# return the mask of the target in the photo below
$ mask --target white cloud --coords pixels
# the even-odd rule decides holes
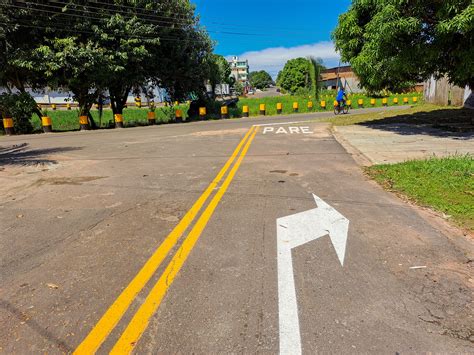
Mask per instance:
[[[258,51],[250,51],[237,55],[243,59],[248,59],[250,68],[251,71],[262,70],[267,70],[274,78],[289,59],[311,56],[322,58],[326,66],[337,66],[340,56],[336,53],[333,42],[325,41],[312,44],[293,47],[281,47],[269,48]],[[231,59],[233,57],[228,55],[227,59]]]

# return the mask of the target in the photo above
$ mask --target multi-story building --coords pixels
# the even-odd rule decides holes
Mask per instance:
[[[233,57],[231,61],[229,61],[229,62],[231,69],[231,74],[235,79],[237,81],[241,82],[244,86],[248,86],[249,74],[249,69],[248,60],[244,60],[240,59],[237,57]]]

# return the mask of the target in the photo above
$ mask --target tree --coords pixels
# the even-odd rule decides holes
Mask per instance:
[[[282,71],[279,72],[277,79],[277,85],[293,94],[299,92],[305,91],[313,96],[317,98],[319,91],[319,85],[320,73],[324,68],[321,59],[311,58],[298,58],[289,60],[285,65]]]
[[[250,73],[249,76],[249,81],[251,86],[256,88],[259,89],[264,89],[270,87],[273,83],[273,81],[269,73],[261,69],[261,71],[255,71]]]
[[[341,54],[342,61],[349,62],[361,81],[361,86],[371,91],[392,90],[409,86],[416,82],[422,81],[434,74],[438,76],[446,75],[451,82],[460,86],[468,85],[474,88],[474,24],[474,5],[471,0],[446,0],[442,1],[420,0],[411,1],[389,0],[372,1],[364,0],[353,0],[349,11],[341,15],[333,36],[337,49]]]

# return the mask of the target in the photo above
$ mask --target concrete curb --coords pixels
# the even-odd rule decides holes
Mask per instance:
[[[338,131],[337,126],[332,125],[330,129],[334,137],[341,146],[351,155],[358,165],[366,167],[374,165],[374,163],[366,156],[359,150],[355,147],[344,137],[342,133]]]

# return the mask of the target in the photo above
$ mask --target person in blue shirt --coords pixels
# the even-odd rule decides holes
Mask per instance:
[[[338,92],[336,99],[336,100],[338,103],[339,107],[342,107],[345,102],[347,98],[346,92],[345,91],[343,87],[341,87]]]

